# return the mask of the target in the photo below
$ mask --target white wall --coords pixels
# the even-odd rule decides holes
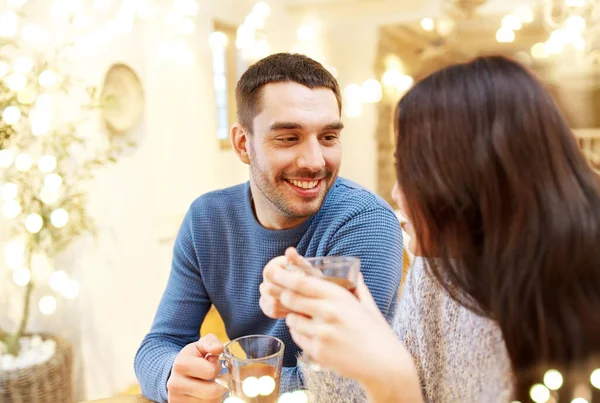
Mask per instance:
[[[349,24],[341,24],[330,27],[322,36],[326,39],[328,58],[331,64],[338,70],[338,79],[342,92],[347,85],[354,83],[361,85],[365,80],[372,78],[380,79],[374,75],[374,67],[377,54],[378,38],[378,28],[375,24],[353,22]],[[377,122],[377,112],[375,104],[363,104],[363,111],[361,116],[357,118],[351,118],[343,117],[345,127],[342,135],[343,155],[342,166],[340,174],[374,191],[377,186],[377,149],[375,133]]]
[[[212,81],[212,63],[208,40],[214,18],[239,24],[251,9],[252,2],[244,0],[200,0],[200,12],[196,20],[196,32],[186,38],[194,51],[195,61],[193,65],[184,67],[158,57],[159,44],[168,36],[159,24],[137,23],[133,33],[95,49],[80,59],[79,70],[95,83],[100,83],[106,69],[114,62],[126,62],[137,72],[144,87],[146,104],[143,121],[132,135],[139,140],[138,146],[124,155],[116,166],[102,167],[90,191],[91,209],[98,226],[97,237],[84,237],[67,253],[58,260],[56,268],[63,268],[80,281],[82,294],[73,302],[60,301],[56,313],[50,317],[42,317],[37,310],[37,299],[44,290],[40,290],[34,300],[30,330],[63,334],[73,342],[76,350],[75,374],[77,400],[92,399],[115,395],[136,383],[133,367],[134,355],[144,335],[148,331],[170,270],[173,240],[181,219],[193,199],[205,192],[245,181],[248,176],[247,168],[229,151],[220,150],[217,138]],[[11,328],[18,316],[22,290],[10,285],[5,271],[0,282],[0,305],[9,307],[0,313],[0,325]],[[274,6],[267,28],[280,34],[272,36],[273,51],[286,50],[286,16],[281,8]],[[36,13],[41,0],[32,0],[29,11]]]

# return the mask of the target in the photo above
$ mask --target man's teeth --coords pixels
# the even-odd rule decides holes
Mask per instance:
[[[310,182],[303,181],[289,180],[291,183],[298,187],[306,189],[311,189],[315,187],[316,187],[319,182],[320,181],[308,181]]]

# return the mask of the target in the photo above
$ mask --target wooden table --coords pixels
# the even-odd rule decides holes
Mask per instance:
[[[103,399],[86,402],[89,403],[150,403],[152,402],[141,395],[128,395],[126,396],[119,396]],[[86,403],[85,401],[81,403]]]

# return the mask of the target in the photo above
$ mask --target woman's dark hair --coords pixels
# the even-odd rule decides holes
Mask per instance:
[[[437,257],[428,268],[455,300],[475,312],[493,319],[499,324],[515,374],[527,372],[543,363],[565,369],[600,353],[600,181],[578,148],[573,134],[546,89],[522,65],[503,57],[478,57],[470,62],[451,66],[433,73],[415,85],[398,103],[396,121],[397,142],[396,155],[398,181],[424,254]]]

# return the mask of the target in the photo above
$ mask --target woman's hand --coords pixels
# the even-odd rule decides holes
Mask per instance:
[[[274,270],[270,275],[272,282],[281,290],[279,299],[283,308],[289,310],[286,321],[295,342],[311,359],[323,367],[331,369],[343,376],[354,379],[361,383],[373,401],[388,401],[383,396],[389,396],[391,401],[401,401],[394,391],[398,385],[403,396],[411,395],[414,402],[416,395],[420,396],[420,389],[412,357],[399,340],[379,310],[361,276],[358,281],[355,294],[335,284],[316,277],[303,275],[299,272],[286,270]],[[286,257],[289,262],[301,266],[306,264],[294,248],[286,250]],[[417,386],[410,394],[411,385]],[[415,382],[406,383],[408,378]]]

